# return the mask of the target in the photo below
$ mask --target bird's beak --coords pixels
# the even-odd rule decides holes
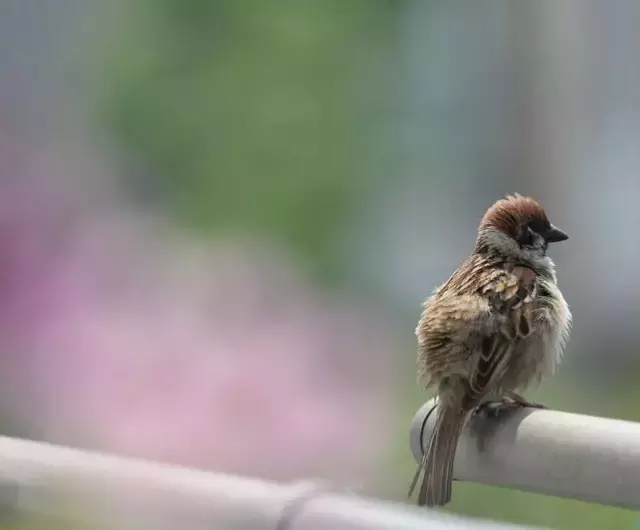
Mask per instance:
[[[553,225],[551,225],[551,228],[546,232],[545,236],[545,240],[550,243],[553,242],[559,242],[567,240],[570,237],[566,233],[561,230]]]

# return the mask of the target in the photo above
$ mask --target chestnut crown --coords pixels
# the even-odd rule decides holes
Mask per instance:
[[[497,201],[488,209],[481,221],[478,230],[478,246],[496,246],[491,243],[500,243],[492,234],[499,234],[516,243],[518,248],[524,252],[538,254],[544,256],[549,243],[567,240],[569,236],[550,222],[544,209],[534,198],[513,194]]]

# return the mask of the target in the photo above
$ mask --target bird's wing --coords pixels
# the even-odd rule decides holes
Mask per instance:
[[[469,389],[472,398],[480,397],[501,378],[508,366],[515,347],[518,342],[532,333],[534,323],[533,316],[534,302],[536,295],[537,277],[535,272],[525,267],[517,266],[509,271],[503,270],[482,284],[480,295],[489,302],[492,313],[497,320],[497,325],[493,333],[488,334],[482,338],[478,354],[469,378]]]
[[[481,294],[480,289],[496,281],[505,272],[489,265],[487,261],[473,255],[462,264],[444,284],[440,287],[424,302],[422,314],[416,330],[418,342],[418,359],[419,377],[427,387],[437,384],[445,378],[457,374],[466,378],[469,368],[470,359],[479,346],[479,339],[490,333],[495,327],[489,300]]]
[[[480,256],[471,255],[435,293],[425,301],[421,318],[416,329],[418,344],[419,375],[428,387],[449,376],[456,374],[470,380],[474,393],[480,393],[504,371],[511,348],[518,337],[527,337],[533,330],[533,304],[536,294],[537,277],[535,272],[527,267],[491,262]]]

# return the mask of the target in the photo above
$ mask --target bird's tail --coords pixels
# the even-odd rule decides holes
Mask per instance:
[[[416,484],[421,470],[425,471],[418,498],[418,505],[441,506],[449,502],[451,498],[454,459],[459,438],[470,412],[462,407],[456,407],[451,404],[438,409],[436,422],[422,460],[410,487],[409,495],[411,495]]]

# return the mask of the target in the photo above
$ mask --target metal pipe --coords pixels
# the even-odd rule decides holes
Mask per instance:
[[[640,509],[640,423],[542,409],[524,408],[510,408],[495,417],[481,412],[473,416],[463,433],[457,449],[454,466],[454,478],[458,480],[502,486],[533,492],[632,509]],[[411,449],[417,461],[421,461],[422,456],[435,422],[435,400],[425,402],[415,415],[411,429]]]

